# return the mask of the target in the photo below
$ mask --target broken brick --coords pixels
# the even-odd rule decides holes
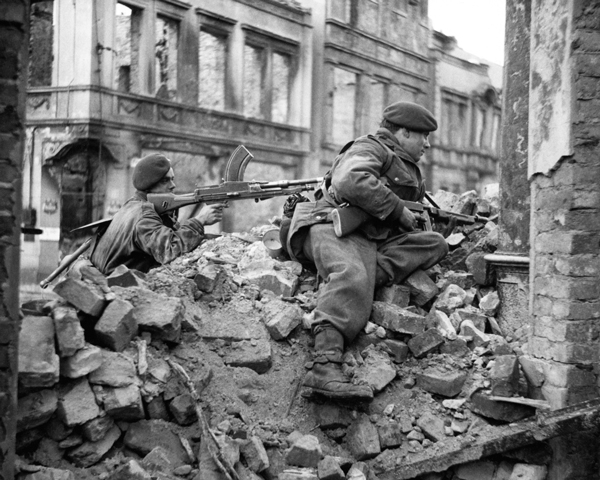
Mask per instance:
[[[266,312],[264,320],[265,325],[269,333],[274,340],[285,340],[293,330],[302,323],[303,310],[297,305],[274,300],[265,308]]]
[[[449,315],[458,308],[465,305],[465,299],[467,295],[466,291],[454,284],[450,284],[445,289],[438,297],[435,302],[435,308]]]
[[[19,432],[42,425],[49,420],[58,407],[58,398],[56,392],[51,389],[44,389],[30,394],[19,399],[17,415],[17,431]]]
[[[241,454],[244,456],[248,468],[253,472],[258,473],[263,471],[269,467],[269,458],[261,440],[258,436],[252,435],[248,440],[240,445]]]
[[[111,352],[103,349],[102,354],[102,364],[90,374],[89,379],[90,383],[95,384],[113,387],[122,387],[130,385],[138,380],[134,363],[129,357],[122,353]]]
[[[472,338],[471,342],[474,347],[483,347],[487,346],[490,342],[489,336],[482,331],[475,327],[474,323],[470,320],[466,320],[462,322],[461,326],[460,335],[470,337]]]
[[[303,467],[316,467],[323,456],[319,440],[314,435],[304,435],[294,442],[286,455],[286,460],[288,464]]]
[[[197,414],[195,402],[191,396],[192,395],[186,394],[179,395],[172,399],[168,407],[176,422],[180,425],[189,425],[193,423],[197,420]]]
[[[136,319],[133,312],[135,308],[129,302],[119,299],[115,299],[108,304],[99,320],[96,324],[94,328],[97,340],[99,344],[118,352],[122,351],[137,334],[138,327]]]
[[[344,473],[337,461],[334,457],[330,456],[325,456],[319,463],[317,467],[319,480],[343,480],[346,478]]]
[[[371,322],[381,326],[393,332],[397,333],[415,335],[423,332],[425,327],[425,317],[414,313],[406,309],[390,304],[382,302],[373,302],[372,312],[370,318]]]
[[[470,408],[475,412],[485,417],[509,423],[517,421],[535,414],[535,408],[530,406],[506,402],[497,401],[489,399],[489,395],[480,391],[474,393],[470,398],[471,404]]]
[[[398,423],[394,422],[390,422],[383,425],[378,428],[379,439],[380,443],[381,449],[392,448],[396,448],[402,444],[403,437],[402,426]]]
[[[408,346],[406,343],[399,340],[391,339],[387,339],[383,342],[393,356],[393,361],[396,363],[402,363],[407,359],[409,351]]]
[[[25,316],[21,323],[21,329],[19,335],[18,372],[19,383],[24,387],[41,388],[53,386],[59,379],[59,357],[56,353],[54,340],[55,330],[52,318],[43,316]]]
[[[375,393],[382,391],[396,376],[396,371],[387,353],[378,350],[372,346],[368,346],[362,353],[365,361],[355,370],[355,378],[358,383],[369,385]]]
[[[96,403],[94,394],[88,382],[87,378],[82,378],[72,383],[60,386],[58,395],[59,395],[58,407],[57,412],[59,417],[66,426],[71,427],[83,424],[95,418],[101,413]]]
[[[492,395],[510,397],[518,393],[519,383],[519,365],[517,357],[514,355],[500,355],[495,358],[493,365],[490,371],[489,377],[491,382],[491,389]]]
[[[80,378],[98,369],[102,364],[103,358],[101,349],[94,345],[88,344],[72,356],[61,359],[60,368],[62,376],[70,378]]]
[[[78,280],[71,277],[67,277],[56,285],[52,291],[77,308],[85,313],[95,317],[99,317],[107,303],[100,287],[94,284]]]
[[[145,281],[144,283],[145,274],[137,270],[130,269],[124,265],[118,265],[107,278],[107,283],[109,287],[117,286],[126,288],[133,287],[145,287]]]
[[[82,467],[88,467],[100,461],[112,447],[119,438],[121,434],[120,429],[115,425],[102,439],[96,442],[86,442],[69,452],[68,455],[69,459],[77,466]]]
[[[381,448],[379,440],[379,435],[377,429],[366,416],[362,416],[348,428],[346,436],[347,448],[357,460],[366,460],[375,457],[381,452]]]
[[[265,373],[270,369],[272,362],[272,356],[271,345],[267,340],[261,339],[254,339],[231,343],[230,349],[224,357],[224,363],[230,366],[250,368],[258,373]]]
[[[57,306],[52,312],[52,316],[54,323],[59,354],[62,357],[67,357],[75,354],[80,349],[84,347],[85,343],[84,332],[79,319],[77,312],[73,307],[65,306]]]
[[[417,358],[420,358],[433,351],[444,343],[444,339],[437,329],[430,329],[420,334],[415,336],[408,341],[408,346],[413,355]]]
[[[440,418],[428,412],[426,412],[417,420],[417,424],[421,429],[424,435],[429,439],[435,442],[442,441],[446,437],[444,425],[444,421]]]
[[[345,409],[336,405],[326,403],[322,405],[315,404],[314,413],[320,428],[324,430],[340,428],[344,428],[348,426],[352,423],[352,419],[350,413]]]
[[[438,294],[438,289],[435,283],[423,270],[418,269],[402,282],[410,288],[411,298],[414,303],[419,306],[423,306]]]
[[[393,304],[402,308],[408,307],[410,300],[410,287],[404,285],[392,284],[392,285],[379,288],[376,292],[374,300],[377,301]]]
[[[199,290],[207,293],[211,293],[214,289],[220,280],[223,269],[213,263],[206,265],[195,275],[194,280]]]
[[[429,392],[447,397],[454,397],[460,393],[468,377],[467,373],[459,370],[447,370],[437,367],[431,367],[417,375],[417,385],[424,390]]]
[[[126,387],[121,387],[115,388],[96,385],[93,388],[97,401],[102,404],[106,413],[116,420],[136,421],[144,418],[145,414],[139,388],[135,385],[130,385]]]

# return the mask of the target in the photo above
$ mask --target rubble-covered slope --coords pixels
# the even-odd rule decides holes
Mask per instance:
[[[357,382],[369,383],[376,395],[370,404],[342,405],[311,397],[301,385],[311,348],[310,326],[320,281],[316,275],[281,255],[273,258],[260,240],[271,224],[244,234],[226,234],[204,242],[198,249],[145,275],[122,268],[108,278],[109,291],[87,280],[64,279],[54,288],[61,300],[26,304],[21,335],[18,443],[20,477],[27,480],[100,478],[116,480],[128,478],[251,479],[301,479],[371,478],[396,474],[401,466],[443,451],[444,445],[468,445],[502,425],[526,418],[545,406],[524,368],[522,341],[527,331],[504,333],[495,316],[501,303],[483,257],[497,248],[497,226],[491,221],[455,228],[448,239],[452,251],[441,264],[426,272],[417,271],[402,284],[378,290],[369,324],[346,352],[344,369]],[[538,453],[536,462],[505,458],[454,467],[429,478],[504,478],[497,472],[546,471]],[[227,475],[217,467],[214,446],[223,463],[236,469]],[[191,389],[173,369],[179,364],[191,379]],[[198,413],[208,421],[210,432],[203,431]],[[475,468],[478,476],[469,477],[464,468]]]

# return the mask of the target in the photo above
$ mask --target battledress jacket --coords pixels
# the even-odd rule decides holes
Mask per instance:
[[[90,259],[93,265],[106,275],[110,275],[117,266],[124,265],[131,269],[147,272],[152,268],[169,262],[181,255],[190,251],[197,247],[204,237],[204,227],[198,219],[192,218],[185,221],[180,224],[170,215],[158,215],[152,203],[148,202],[145,193],[137,191],[134,196],[127,201],[115,215],[107,229],[95,242]]]
[[[404,206],[403,200],[419,201],[424,197],[425,187],[420,170],[416,163],[402,148],[393,134],[385,128],[379,128],[375,134],[360,137],[345,151],[336,157],[331,169],[325,176],[324,184],[315,196],[318,201],[298,203],[290,226],[286,244],[289,255],[294,259],[304,264],[308,263],[302,252],[302,246],[307,228],[314,224],[331,222],[330,212],[338,206],[347,203],[361,208],[373,217],[359,228],[370,240],[383,241],[392,235],[400,234],[398,222]]]

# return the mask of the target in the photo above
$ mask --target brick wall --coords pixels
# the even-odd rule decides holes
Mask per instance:
[[[598,396],[598,378],[600,363],[600,216],[600,89],[600,2],[574,2],[573,25],[567,43],[571,55],[572,83],[567,86],[560,84],[543,86],[568,91],[573,103],[569,115],[571,125],[570,140],[572,154],[562,156],[548,173],[534,175],[532,182],[532,222],[534,267],[532,271],[533,279],[533,320],[532,336],[529,347],[532,355],[545,361],[547,370],[555,374],[546,376],[543,391],[555,407],[562,407]]]
[[[28,36],[28,18],[29,4],[28,0],[3,0],[0,4],[0,220],[0,415],[0,480],[10,480],[14,478],[13,466],[14,462],[14,442],[16,431],[16,402],[18,319],[19,245],[21,216],[20,197],[21,186],[20,182],[21,172],[20,168],[24,138],[22,123],[24,116]]]

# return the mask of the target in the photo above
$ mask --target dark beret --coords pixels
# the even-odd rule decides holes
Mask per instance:
[[[392,104],[384,109],[383,116],[388,121],[413,131],[426,132],[435,131],[438,127],[437,122],[431,112],[425,108],[417,104],[410,102],[404,102],[400,101]]]
[[[171,167],[170,161],[162,154],[154,153],[156,154],[150,154],[142,158],[135,166],[133,174],[133,184],[136,189],[142,191],[146,191],[162,179],[168,172]]]

